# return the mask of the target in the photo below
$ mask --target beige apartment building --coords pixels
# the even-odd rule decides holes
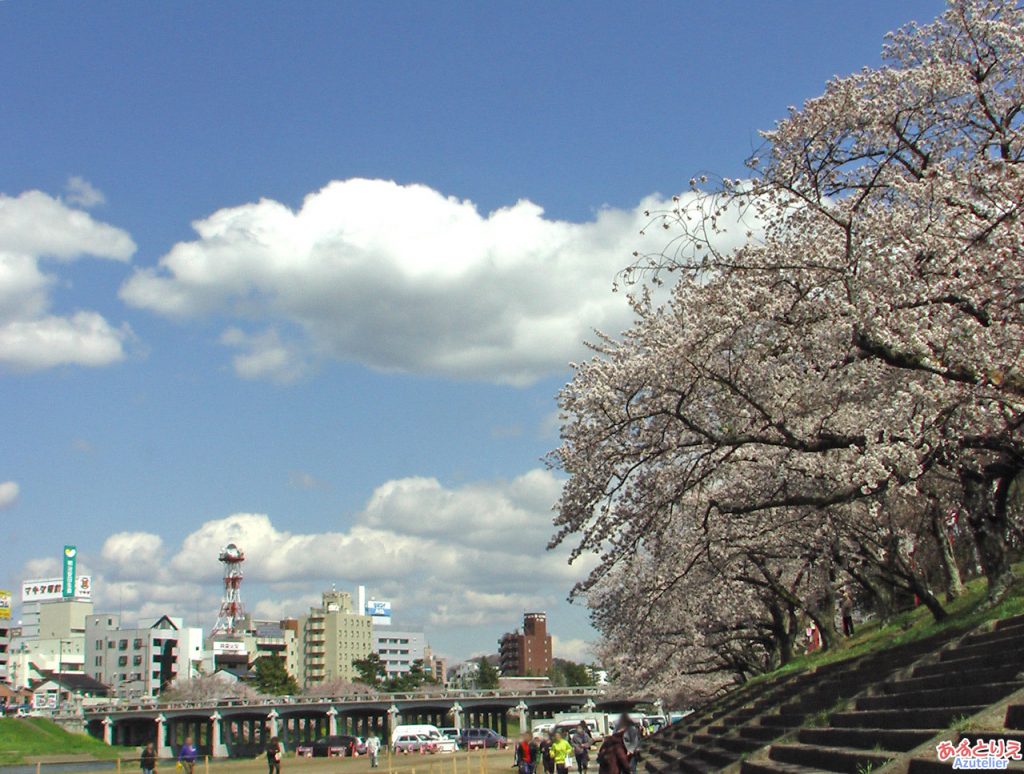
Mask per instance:
[[[309,614],[299,619],[299,631],[301,638],[300,672],[296,676],[300,684],[306,686],[339,679],[355,680],[358,676],[353,666],[353,662],[367,657],[373,651],[373,630],[371,617],[353,609],[351,593],[333,590],[322,593],[322,606],[309,609]]]

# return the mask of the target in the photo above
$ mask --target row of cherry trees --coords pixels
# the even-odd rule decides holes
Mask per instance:
[[[1024,12],[1011,1],[953,0],[944,15],[926,27],[908,26],[887,39],[884,67],[837,80],[766,134],[762,157],[749,159],[749,180],[725,181],[712,193],[701,179],[673,210],[650,215],[672,240],[663,254],[638,256],[625,277],[634,284],[635,324],[620,337],[600,336],[592,359],[577,366],[572,382],[559,394],[564,425],[552,463],[570,475],[558,507],[554,545],[570,541],[577,555],[596,552],[601,562],[575,593],[586,596],[604,640],[604,657],[626,681],[671,691],[708,689],[786,662],[800,649],[806,622],[816,623],[826,647],[835,644],[837,596],[849,589],[862,608],[884,615],[914,597],[941,619],[965,572],[985,574],[991,602],[1007,593],[1019,534],[1013,503],[1024,461],[1024,230],[1021,219],[1024,196]],[[726,252],[715,248],[736,225],[747,230],[745,246]]]

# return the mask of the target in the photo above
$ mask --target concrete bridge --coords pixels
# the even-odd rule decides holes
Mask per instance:
[[[399,724],[422,723],[446,727],[488,727],[507,735],[509,714],[517,716],[522,729],[527,726],[531,717],[550,717],[553,713],[577,710],[615,712],[631,709],[645,699],[629,700],[608,697],[600,687],[569,687],[517,691],[487,690],[452,690],[431,694],[363,694],[331,698],[289,697],[259,701],[230,700],[161,704],[113,703],[87,707],[83,714],[87,732],[109,744],[131,746],[154,742],[160,757],[174,757],[186,737],[191,736],[201,754],[213,757],[250,757],[259,754],[272,736],[279,736],[287,751],[326,735],[349,734],[366,737],[371,730],[384,740],[390,739],[390,729]]]

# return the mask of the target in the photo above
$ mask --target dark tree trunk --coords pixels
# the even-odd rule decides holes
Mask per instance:
[[[988,581],[987,603],[994,604],[1000,602],[1009,590],[1013,580],[1012,568],[1007,550],[1006,539],[1008,529],[1006,505],[1011,478],[992,479],[966,469],[961,474],[967,523],[977,546],[982,569]]]
[[[947,601],[960,597],[963,591],[962,577],[955,557],[941,508],[936,504],[931,507],[931,523],[933,534],[942,559],[945,581]]]

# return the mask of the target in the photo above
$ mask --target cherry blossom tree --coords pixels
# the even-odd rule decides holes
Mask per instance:
[[[650,215],[671,241],[664,253],[638,256],[623,278],[634,285],[635,324],[619,337],[600,335],[592,359],[576,366],[573,381],[561,391],[562,441],[551,461],[570,475],[558,507],[553,545],[573,541],[575,555],[595,551],[602,560],[576,593],[590,593],[597,623],[615,632],[608,610],[622,609],[612,589],[640,566],[682,561],[668,546],[675,540],[699,546],[730,570],[705,580],[708,594],[720,594],[732,582],[763,590],[819,624],[828,645],[836,585],[849,579],[881,599],[884,585],[913,594],[943,617],[930,580],[942,566],[950,589],[960,570],[937,536],[936,522],[952,507],[964,515],[995,602],[1012,581],[1009,545],[1015,530],[1010,495],[1024,467],[1024,228],[1024,137],[1024,12],[1009,0],[954,0],[938,20],[921,28],[913,24],[888,37],[884,67],[837,79],[766,134],[764,151],[749,161],[750,180],[727,180],[692,204]],[[820,556],[814,590],[785,592],[814,554]],[[723,233],[740,222],[748,238],[737,250],[717,251]],[[712,614],[722,620],[758,615],[723,601]],[[653,288],[670,285],[667,299]]]

